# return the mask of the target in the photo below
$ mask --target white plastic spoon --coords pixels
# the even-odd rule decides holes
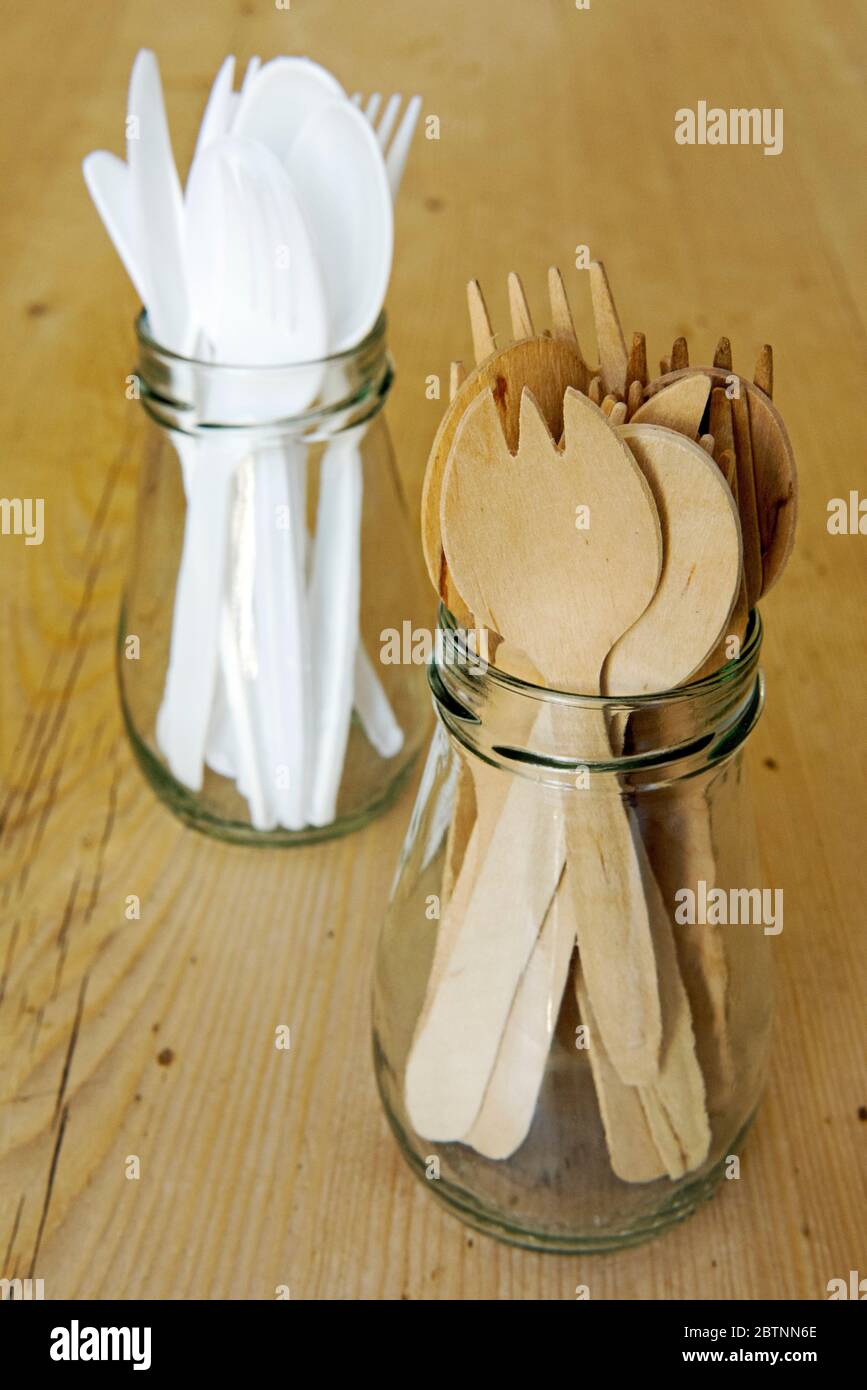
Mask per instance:
[[[310,220],[326,290],[331,350],[337,353],[358,344],[372,328],[380,312],[390,273],[393,239],[393,209],[382,153],[370,124],[359,109],[346,100],[333,101],[310,114],[288,152],[288,168]],[[362,465],[358,446],[363,432],[331,444],[323,457],[311,596],[311,621],[317,647],[316,675],[317,709],[316,754],[309,820],[319,826],[334,816],[353,699],[353,674],[358,637],[328,604],[332,601],[357,605],[360,588],[360,536],[349,534],[349,524],[361,525]],[[339,545],[333,526],[340,525],[343,540]]]
[[[232,135],[213,142],[192,175],[188,201],[191,252],[190,277],[203,323],[219,360],[268,365],[314,362],[324,356],[327,330],[322,289],[305,221],[284,169],[268,148]],[[254,593],[259,668],[254,691],[262,771],[269,800],[284,827],[299,830],[305,823],[310,750],[309,650],[304,579],[306,463],[303,447],[291,448],[283,440],[256,448],[254,511],[258,555]],[[255,404],[263,419],[288,417],[304,411],[319,387],[320,368],[276,373],[273,387],[258,393]]]
[[[258,141],[265,145],[285,164],[294,141],[305,121],[320,108],[335,100],[345,100],[345,93],[336,78],[321,66],[306,58],[281,56],[272,60],[251,73],[247,71],[232,126],[232,133]]]
[[[390,275],[393,245],[393,209],[383,157],[374,132],[362,113],[347,100],[334,100],[312,112],[293,141],[287,159],[288,171],[307,215],[326,289],[331,352],[341,352],[359,343],[372,328],[381,311]]]

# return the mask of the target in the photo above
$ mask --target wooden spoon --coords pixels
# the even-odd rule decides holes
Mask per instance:
[[[603,676],[607,692],[627,695],[676,688],[701,667],[727,625],[741,581],[741,536],[737,512],[731,493],[717,468],[702,447],[664,428],[629,424],[620,430],[650,485],[662,523],[665,560],[659,586],[646,612],[610,653]],[[673,1180],[700,1165],[706,1156],[710,1138],[705,1105],[705,1087],[697,1059],[689,1002],[680,974],[669,912],[652,875],[646,875],[663,1014],[663,1043],[659,1078],[650,1086],[637,1088],[647,1127],[635,1124],[635,1099],[621,1094],[622,1083],[610,1066],[604,1044],[596,1056],[591,1032],[590,1055],[614,1171],[627,1181],[647,1181],[649,1131],[664,1169]],[[579,977],[576,992],[583,1017],[588,1021],[586,992]]]
[[[697,438],[710,391],[710,383],[697,374],[674,382],[645,401],[632,414],[630,423],[659,425],[686,435],[692,439]]]
[[[765,391],[740,377],[740,394],[747,402],[758,525],[761,543],[762,597],[776,583],[789,558],[793,546],[797,519],[798,487],[795,459],[783,419]],[[645,393],[648,398],[679,380],[695,374],[704,374],[716,386],[726,387],[733,374],[717,367],[694,367],[664,375],[649,384]],[[767,358],[763,355],[765,382],[769,386]]]

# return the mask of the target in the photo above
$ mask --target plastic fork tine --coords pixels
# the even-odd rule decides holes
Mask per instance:
[[[385,157],[386,172],[393,202],[398,193],[421,106],[421,97],[417,95],[411,98],[395,131],[395,127],[402,100],[401,94],[394,94],[389,98],[378,125],[375,124],[381,100],[381,94],[375,92],[368,100],[363,112],[375,131],[380,149]],[[355,93],[351,99],[353,104],[361,109],[364,99],[362,93]]]
[[[517,273],[509,271],[508,280],[508,291],[512,331],[513,337],[517,340],[534,336],[534,330],[530,312],[521,280]]]
[[[401,94],[393,94],[387,102],[378,126],[376,130],[377,138],[380,148],[384,153],[388,143],[398,115],[402,99]]]
[[[259,56],[254,56],[249,59],[240,90],[239,96],[242,97],[246,94],[250,86],[254,80],[261,66],[261,60]]]
[[[414,95],[409,102],[386,155],[386,170],[392,198],[396,198],[398,192],[421,107],[421,95]]]

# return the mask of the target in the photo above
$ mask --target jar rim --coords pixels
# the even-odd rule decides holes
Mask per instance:
[[[494,666],[475,651],[452,613],[440,606],[440,628],[444,637],[437,643],[427,672],[438,719],[472,753],[493,765],[554,785],[571,786],[577,768],[665,782],[693,775],[732,756],[756,724],[764,704],[764,685],[759,666],[763,627],[757,610],[752,610],[740,655],[709,675],[670,690],[630,696],[584,695],[535,685]],[[601,725],[616,734],[610,752],[600,753],[597,735]],[[545,720],[536,717],[547,709],[552,717]]]
[[[220,431],[238,440],[241,436],[292,435],[310,444],[368,424],[384,405],[392,383],[393,369],[386,345],[387,318],[383,310],[366,338],[350,348],[317,360],[285,364],[243,365],[209,361],[172,352],[153,339],[145,309],[135,324],[139,351],[138,377],[142,405],[156,422],[171,431],[192,434]]]
[[[134,321],[134,330],[140,346],[156,358],[204,371],[219,377],[231,373],[270,373],[284,375],[296,369],[300,372],[311,367],[339,364],[367,352],[375,346],[384,345],[387,326],[387,316],[385,310],[381,310],[375,323],[368,333],[356,343],[341,351],[316,358],[284,363],[269,363],[263,364],[232,362],[217,362],[191,354],[185,354],[174,351],[158,341],[151,332],[147,309],[143,306]]]
[[[461,668],[477,686],[482,678],[508,691],[537,701],[544,700],[567,706],[606,709],[611,707],[648,708],[677,699],[711,697],[717,692],[735,685],[754,669],[758,661],[764,634],[762,619],[757,608],[751,610],[745,635],[738,657],[729,660],[716,670],[703,677],[695,678],[670,689],[639,694],[617,694],[593,695],[541,685],[524,679],[496,666],[495,662],[484,660],[467,639],[467,630],[463,628],[443,602],[439,604],[438,622],[446,637],[447,656],[445,665]]]

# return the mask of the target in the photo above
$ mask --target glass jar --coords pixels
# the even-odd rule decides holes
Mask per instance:
[[[426,586],[382,411],[392,380],[383,316],[360,346],[327,360],[285,367],[229,367],[178,357],[152,341],[144,314],[138,322],[139,366],[131,380],[144,408],[137,531],[118,630],[118,678],[127,730],[140,765],[157,794],[186,824],[228,840],[272,845],[310,842],[359,828],[388,805],[409,772],[428,731],[430,710],[419,672],[394,656],[384,638],[425,602]]]
[[[536,687],[478,659],[449,614],[441,612],[443,643],[428,671],[438,720],[380,937],[375,972],[373,1010],[374,1060],[381,1097],[402,1152],[433,1194],[468,1224],[509,1242],[537,1249],[581,1253],[635,1245],[682,1219],[737,1169],[737,1153],[760,1099],[768,1056],[772,1009],[769,945],[783,923],[776,896],[757,892],[761,883],[743,754],[763,704],[760,619],[753,613],[740,656],[712,676],[668,693],[620,700],[574,696]],[[564,844],[610,820],[612,811],[627,816],[648,906],[662,1022],[659,1074],[649,1085],[627,1084],[611,1061],[624,1039],[598,1027],[581,953],[595,922],[579,924],[582,888]],[[600,761],[599,724],[604,717],[612,756]]]

